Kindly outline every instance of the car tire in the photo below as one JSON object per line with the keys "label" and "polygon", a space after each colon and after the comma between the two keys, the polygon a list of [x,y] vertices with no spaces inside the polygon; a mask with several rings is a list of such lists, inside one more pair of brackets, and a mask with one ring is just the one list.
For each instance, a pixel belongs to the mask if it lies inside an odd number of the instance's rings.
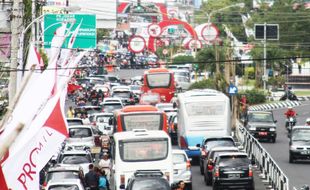
{"label": "car tire", "polygon": [[186,186],[185,190],[192,190],[192,183],[187,183]]}
{"label": "car tire", "polygon": [[276,138],[274,136],[272,139],[271,137],[271,142],[274,143],[276,142]]}
{"label": "car tire", "polygon": [[290,152],[289,157],[289,163],[294,163],[294,158],[292,154]]}

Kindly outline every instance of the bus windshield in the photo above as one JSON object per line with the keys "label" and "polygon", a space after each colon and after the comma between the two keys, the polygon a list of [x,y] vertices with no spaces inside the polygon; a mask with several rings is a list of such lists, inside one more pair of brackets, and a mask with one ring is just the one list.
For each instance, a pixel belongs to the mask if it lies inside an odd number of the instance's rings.
{"label": "bus windshield", "polygon": [[137,114],[123,115],[122,119],[123,121],[124,130],[129,131],[130,131],[136,128],[151,130],[162,130],[162,118],[160,114],[156,113],[154,114]]}
{"label": "bus windshield", "polygon": [[163,160],[167,158],[169,149],[168,143],[168,139],[166,138],[148,138],[148,139],[126,140],[122,140],[119,145],[120,155],[121,159],[126,162],[130,162],[149,161],[154,161]]}
{"label": "bus windshield", "polygon": [[223,102],[213,102],[209,101],[211,102],[194,102],[186,103],[185,106],[188,116],[198,116],[223,115],[224,112],[225,114],[225,108]]}
{"label": "bus windshield", "polygon": [[147,81],[149,88],[168,88],[170,86],[171,82],[171,77],[170,73],[155,73],[157,74],[153,73],[155,74],[148,74],[147,77]]}

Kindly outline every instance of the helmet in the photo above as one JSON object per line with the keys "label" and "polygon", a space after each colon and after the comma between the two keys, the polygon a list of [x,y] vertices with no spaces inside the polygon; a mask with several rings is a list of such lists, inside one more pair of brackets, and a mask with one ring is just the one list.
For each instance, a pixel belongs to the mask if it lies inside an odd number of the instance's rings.
{"label": "helmet", "polygon": [[290,110],[294,108],[291,106],[288,107],[289,111]]}
{"label": "helmet", "polygon": [[307,118],[306,120],[306,124],[310,125],[310,118]]}

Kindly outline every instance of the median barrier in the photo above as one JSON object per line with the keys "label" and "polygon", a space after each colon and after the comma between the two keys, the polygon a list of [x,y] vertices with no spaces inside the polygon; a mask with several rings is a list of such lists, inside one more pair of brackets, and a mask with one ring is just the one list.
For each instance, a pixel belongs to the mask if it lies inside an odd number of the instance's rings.
{"label": "median barrier", "polygon": [[256,139],[244,128],[242,124],[238,121],[236,126],[236,130],[235,133],[236,137],[243,146],[250,159],[256,164],[257,168],[261,171],[262,175],[261,175],[265,182],[272,188],[276,190],[289,190],[289,181],[287,177],[274,160],[270,155],[264,148],[257,139]]}

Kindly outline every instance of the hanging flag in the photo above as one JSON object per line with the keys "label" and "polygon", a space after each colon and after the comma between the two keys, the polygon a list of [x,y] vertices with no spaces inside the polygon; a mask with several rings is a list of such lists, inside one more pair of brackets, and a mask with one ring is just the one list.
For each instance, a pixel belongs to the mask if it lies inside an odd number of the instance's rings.
{"label": "hanging flag", "polygon": [[[84,56],[85,52],[79,52],[78,54],[71,58],[67,68],[62,69],[58,76],[56,94],[48,99],[48,100],[36,114],[30,122],[26,123],[24,128],[10,148],[7,156],[3,159],[1,164],[5,180],[9,188],[21,190],[38,190],[39,178],[39,172],[56,152],[65,138],[66,136],[66,125],[64,117],[64,107],[65,95],[62,95],[65,90],[66,93],[66,86],[72,75],[69,68],[74,68],[83,56]],[[14,117],[15,122],[20,122],[19,118]],[[3,180],[0,179],[0,187],[5,186],[5,184],[1,184]],[[39,85],[37,90],[41,89]],[[53,75],[53,72],[48,74]],[[30,105],[33,102],[29,102]],[[0,173],[0,177],[1,179],[1,171]]]}

